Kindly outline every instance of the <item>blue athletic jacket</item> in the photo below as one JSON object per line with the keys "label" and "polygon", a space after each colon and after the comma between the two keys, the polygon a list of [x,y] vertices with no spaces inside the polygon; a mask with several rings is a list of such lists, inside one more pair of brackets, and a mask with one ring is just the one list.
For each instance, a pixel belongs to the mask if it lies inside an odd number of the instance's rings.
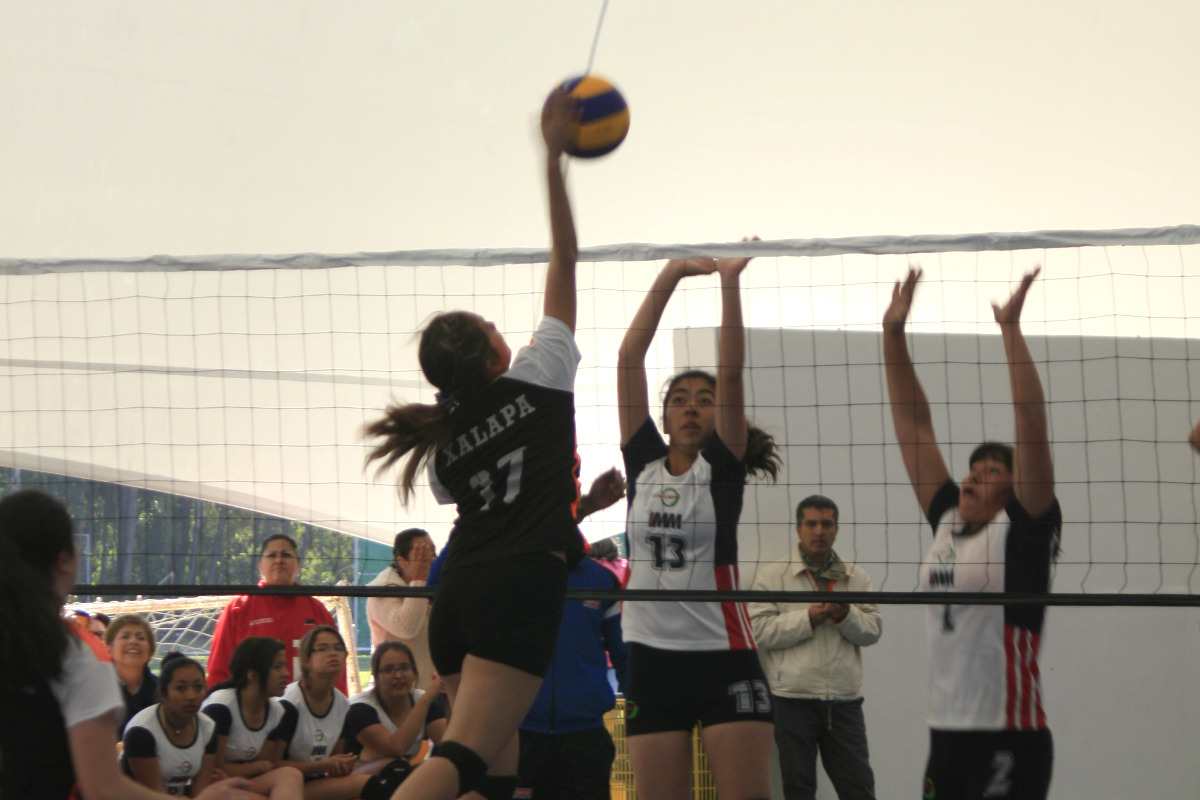
{"label": "blue athletic jacket", "polygon": [[[615,706],[615,697],[608,679],[606,652],[611,659],[617,678],[618,688],[624,693],[627,683],[628,649],[621,634],[620,601],[567,599],[554,656],[533,706],[521,726],[522,730],[539,733],[569,733],[603,726],[603,715]],[[583,558],[568,574],[568,589],[619,589],[619,582],[614,574],[591,558]]]}

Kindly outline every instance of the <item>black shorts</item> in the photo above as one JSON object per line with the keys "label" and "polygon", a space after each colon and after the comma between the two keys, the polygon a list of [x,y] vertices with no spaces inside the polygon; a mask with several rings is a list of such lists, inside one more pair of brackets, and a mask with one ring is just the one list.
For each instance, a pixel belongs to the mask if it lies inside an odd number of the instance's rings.
{"label": "black shorts", "polygon": [[539,677],[544,676],[554,653],[564,605],[568,571],[564,560],[549,553],[540,552],[511,557],[501,561],[456,567],[448,565],[439,578],[429,622],[430,657],[440,675],[458,675],[467,654],[508,665]]}
{"label": "black shorts", "polygon": [[689,731],[698,723],[703,726],[739,721],[772,721],[771,695],[756,652],[752,650],[717,651],[670,651],[634,643],[630,645],[628,690],[626,695],[625,716],[626,733],[630,736],[676,730]]}
{"label": "black shorts", "polygon": [[922,797],[926,800],[980,800],[984,798],[1008,798],[1012,800],[1043,800],[1047,795],[1053,767],[1053,741],[1049,731],[965,731],[931,730],[930,754],[926,769]]}
{"label": "black shorts", "polygon": [[563,733],[540,733],[523,730],[519,731],[519,785],[529,791],[526,796],[534,800],[610,800],[612,767],[616,752],[613,739],[604,726],[587,730]]}

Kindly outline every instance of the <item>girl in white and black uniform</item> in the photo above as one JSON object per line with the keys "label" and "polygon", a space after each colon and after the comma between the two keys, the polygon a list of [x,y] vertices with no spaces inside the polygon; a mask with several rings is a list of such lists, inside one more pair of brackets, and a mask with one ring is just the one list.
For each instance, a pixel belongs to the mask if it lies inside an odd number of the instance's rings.
{"label": "girl in white and black uniform", "polygon": [[417,756],[424,741],[429,738],[435,745],[442,741],[447,725],[445,708],[439,697],[443,683],[435,676],[426,690],[416,688],[420,678],[413,651],[406,644],[395,641],[385,641],[378,646],[372,655],[373,686],[352,698],[344,729],[347,749],[360,757],[360,771],[376,772],[390,760],[399,759],[411,760]]}
{"label": "girl in white and black uniform", "polygon": [[127,723],[123,736],[122,760],[128,773],[142,785],[173,795],[194,796],[203,790],[211,780],[217,756],[218,738],[215,721],[198,711],[207,691],[204,670],[199,663],[178,652],[170,652],[163,658],[158,682],[160,702],[140,710]]}
{"label": "girl in white and black uniform", "polygon": [[494,326],[475,313],[450,312],[437,315],[422,332],[418,356],[424,376],[439,390],[437,406],[413,404],[388,408],[385,418],[368,427],[368,435],[383,439],[369,456],[386,467],[406,457],[400,480],[402,498],[408,500],[420,465],[428,463],[432,487],[439,501],[456,503],[458,512],[429,623],[430,652],[455,709],[443,742],[401,787],[397,797],[449,800],[476,789],[489,798],[509,800],[516,786],[518,727],[533,701],[554,650],[566,592],[567,557],[577,558],[583,546],[572,510],[579,493],[575,477],[574,378],[580,355],[574,341],[576,238],[560,162],[579,109],[567,93],[558,90],[547,101],[542,113],[552,237],[544,300],[544,316],[530,344],[510,363],[510,349]]}
{"label": "girl in white and black uniform", "polygon": [[[630,589],[738,589],[737,527],[748,470],[774,477],[780,461],[770,436],[748,424],[744,409],[742,374],[745,348],[738,279],[749,258],[672,260],[661,271],[630,325],[618,357],[618,391],[621,436],[629,494]],[[625,718],[631,762],[639,795],[674,800],[691,796],[691,730],[698,721],[718,795],[729,800],[770,797],[769,763],[772,746],[771,699],[754,647],[752,630],[743,602],[627,601],[623,607],[623,635],[631,647]],[[697,371],[683,372],[668,384],[663,414],[665,442],[650,419],[645,357],[669,297],[683,276],[720,273],[722,313],[717,376]]]}
{"label": "girl in white and black uniform", "polygon": [[[920,571],[921,589],[930,592],[1049,592],[1052,561],[1057,553],[1062,517],[1055,493],[1043,388],[1019,324],[1025,297],[1039,269],[1026,275],[1006,305],[992,305],[1007,357],[1016,428],[1015,446],[989,442],[976,447],[961,487],[953,482],[938,447],[928,403],[909,353],[904,330],[921,271],[912,269],[903,283],[897,283],[884,320],[884,355],[893,420],[908,474],[924,513],[934,529],[934,540]],[[929,721],[931,745],[922,796],[938,800],[1001,798],[1041,799],[1047,796],[1053,764],[1053,744],[1043,711],[1038,657],[1046,605],[929,605],[927,628],[931,661]]]}
{"label": "girl in white and black uniform", "polygon": [[365,789],[369,776],[351,774],[357,765],[356,755],[347,752],[343,733],[350,701],[335,685],[339,676],[345,674],[347,651],[344,640],[336,628],[324,624],[310,629],[298,644],[300,679],[287,687],[282,698],[296,710],[296,722],[284,756],[284,763],[297,769],[305,776],[305,800],[350,800],[361,797],[370,799],[376,795]]}
{"label": "girl in white and black uniform", "polygon": [[226,773],[254,779],[254,790],[275,799],[300,797],[304,779],[296,768],[281,765],[287,744],[296,726],[297,712],[293,706],[280,698],[288,682],[286,650],[282,641],[265,637],[247,637],[235,648],[229,663],[231,679],[216,686],[202,705],[202,711],[215,721],[219,738],[217,767]]}
{"label": "girl in white and black uniform", "polygon": [[[75,584],[79,556],[73,544],[73,522],[63,503],[40,491],[26,488],[0,498],[0,625],[4,646],[0,648],[0,796],[7,798],[38,798],[42,800],[64,800],[81,795],[91,800],[164,800],[170,796],[141,785],[121,773],[117,753],[117,727],[126,709],[111,664],[101,662],[60,617],[63,601]],[[206,800],[252,797],[241,789],[249,785],[244,779],[231,779],[211,785],[198,796]]]}

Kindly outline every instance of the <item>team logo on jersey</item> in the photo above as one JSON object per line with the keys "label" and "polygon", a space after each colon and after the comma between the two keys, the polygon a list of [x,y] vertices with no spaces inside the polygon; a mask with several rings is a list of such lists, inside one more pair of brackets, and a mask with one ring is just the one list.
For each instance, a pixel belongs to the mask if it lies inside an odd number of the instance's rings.
{"label": "team logo on jersey", "polygon": [[954,588],[954,567],[951,565],[945,567],[931,566],[929,574],[929,584],[930,588]]}
{"label": "team logo on jersey", "polygon": [[933,800],[936,796],[936,791],[933,782],[931,778],[926,777],[924,783],[924,791],[923,796],[924,800]]}
{"label": "team logo on jersey", "polygon": [[591,609],[597,609],[597,610],[601,608],[601,601],[592,599],[590,599],[583,602],[584,607]]}
{"label": "team logo on jersey", "polygon": [[678,492],[672,488],[668,488],[662,491],[654,493],[652,496],[657,499],[661,500],[664,506],[669,508],[673,507],[679,502],[680,496]]}
{"label": "team logo on jersey", "polygon": [[182,777],[190,775],[193,767],[192,763],[186,760],[176,765],[174,770],[175,776],[178,777]]}
{"label": "team logo on jersey", "polygon": [[323,730],[319,728],[316,728],[314,734],[314,741],[320,743],[325,742],[325,736]]}
{"label": "team logo on jersey", "polygon": [[625,702],[625,706],[624,715],[625,719],[634,719],[638,713],[638,706],[636,702],[627,699]]}

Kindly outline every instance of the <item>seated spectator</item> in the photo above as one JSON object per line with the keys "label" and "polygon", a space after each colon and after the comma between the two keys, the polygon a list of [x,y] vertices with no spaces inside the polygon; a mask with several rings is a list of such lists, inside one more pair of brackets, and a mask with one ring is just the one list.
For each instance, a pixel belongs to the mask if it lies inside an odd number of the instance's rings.
{"label": "seated spectator", "polygon": [[281,765],[286,747],[297,722],[297,710],[280,698],[287,684],[286,656],[283,642],[265,637],[250,637],[243,640],[234,651],[229,666],[232,676],[230,680],[216,686],[202,705],[202,710],[215,721],[218,735],[217,767],[226,774],[253,779],[254,790],[275,800],[301,797],[304,777],[295,768]]}
{"label": "seated spectator", "polygon": [[[0,497],[0,628],[7,646],[0,648],[0,797],[68,800],[82,796],[92,800],[166,800],[170,796],[144,788],[122,773],[117,758],[117,722],[125,709],[110,665],[101,663],[61,617],[64,600],[76,583],[79,555],[73,542],[74,524],[64,504],[39,490],[25,488]],[[245,800],[246,780],[232,779],[208,786],[197,800]]]}
{"label": "seated spectator", "polygon": [[92,612],[87,626],[88,630],[102,640],[104,637],[107,627],[111,623],[111,619],[108,615],[101,612]]}
{"label": "seated spectator", "polygon": [[138,711],[129,722],[124,731],[123,765],[135,781],[149,788],[170,794],[195,797],[210,783],[216,765],[218,738],[215,721],[198,711],[207,691],[204,670],[199,663],[178,652],[170,652],[163,659],[158,683],[160,702]]}
{"label": "seated spectator", "polygon": [[342,730],[350,700],[334,685],[337,675],[344,674],[347,651],[344,641],[336,629],[329,626],[317,626],[304,635],[300,644],[300,679],[287,687],[282,697],[296,709],[297,721],[285,754],[285,763],[298,769],[305,777],[305,800],[349,800],[360,797],[368,780],[368,775],[350,775],[357,763],[356,755],[345,752]]}
{"label": "seated spectator", "polygon": [[373,687],[352,698],[345,725],[346,748],[359,756],[361,772],[375,772],[389,761],[402,758],[411,760],[419,753],[422,742],[428,738],[436,745],[440,742],[446,727],[446,711],[440,697],[443,690],[441,680],[435,677],[428,692],[414,687],[419,677],[411,648],[399,642],[383,642],[372,654]]}
{"label": "seated spectator", "polygon": [[[371,631],[372,647],[377,647],[385,641],[399,641],[409,646],[415,656],[415,663],[421,678],[417,688],[427,689],[434,673],[429,650],[427,627],[431,605],[429,599],[424,597],[404,597],[372,596],[367,599],[366,610]],[[366,585],[373,586],[425,586],[432,563],[437,554],[431,536],[423,529],[412,528],[399,532],[394,539],[392,563]]]}
{"label": "seated spectator", "polygon": [[[285,660],[288,683],[298,674],[298,647],[300,640],[308,630],[318,625],[336,626],[331,614],[319,600],[310,596],[243,595],[232,600],[221,613],[214,630],[208,677],[210,687],[230,678],[229,656],[240,642],[250,635],[274,638],[284,643],[286,653]],[[261,577],[258,586],[293,586],[297,584],[301,566],[296,542],[284,534],[276,534],[267,538],[262,545],[259,565]],[[336,685],[344,693],[348,690],[345,675],[338,677]]]}
{"label": "seated spectator", "polygon": [[122,730],[138,712],[155,704],[159,700],[158,682],[148,666],[156,649],[155,635],[148,622],[140,615],[131,613],[118,616],[104,631],[104,641],[116,671],[126,707],[126,713],[122,721]]}

